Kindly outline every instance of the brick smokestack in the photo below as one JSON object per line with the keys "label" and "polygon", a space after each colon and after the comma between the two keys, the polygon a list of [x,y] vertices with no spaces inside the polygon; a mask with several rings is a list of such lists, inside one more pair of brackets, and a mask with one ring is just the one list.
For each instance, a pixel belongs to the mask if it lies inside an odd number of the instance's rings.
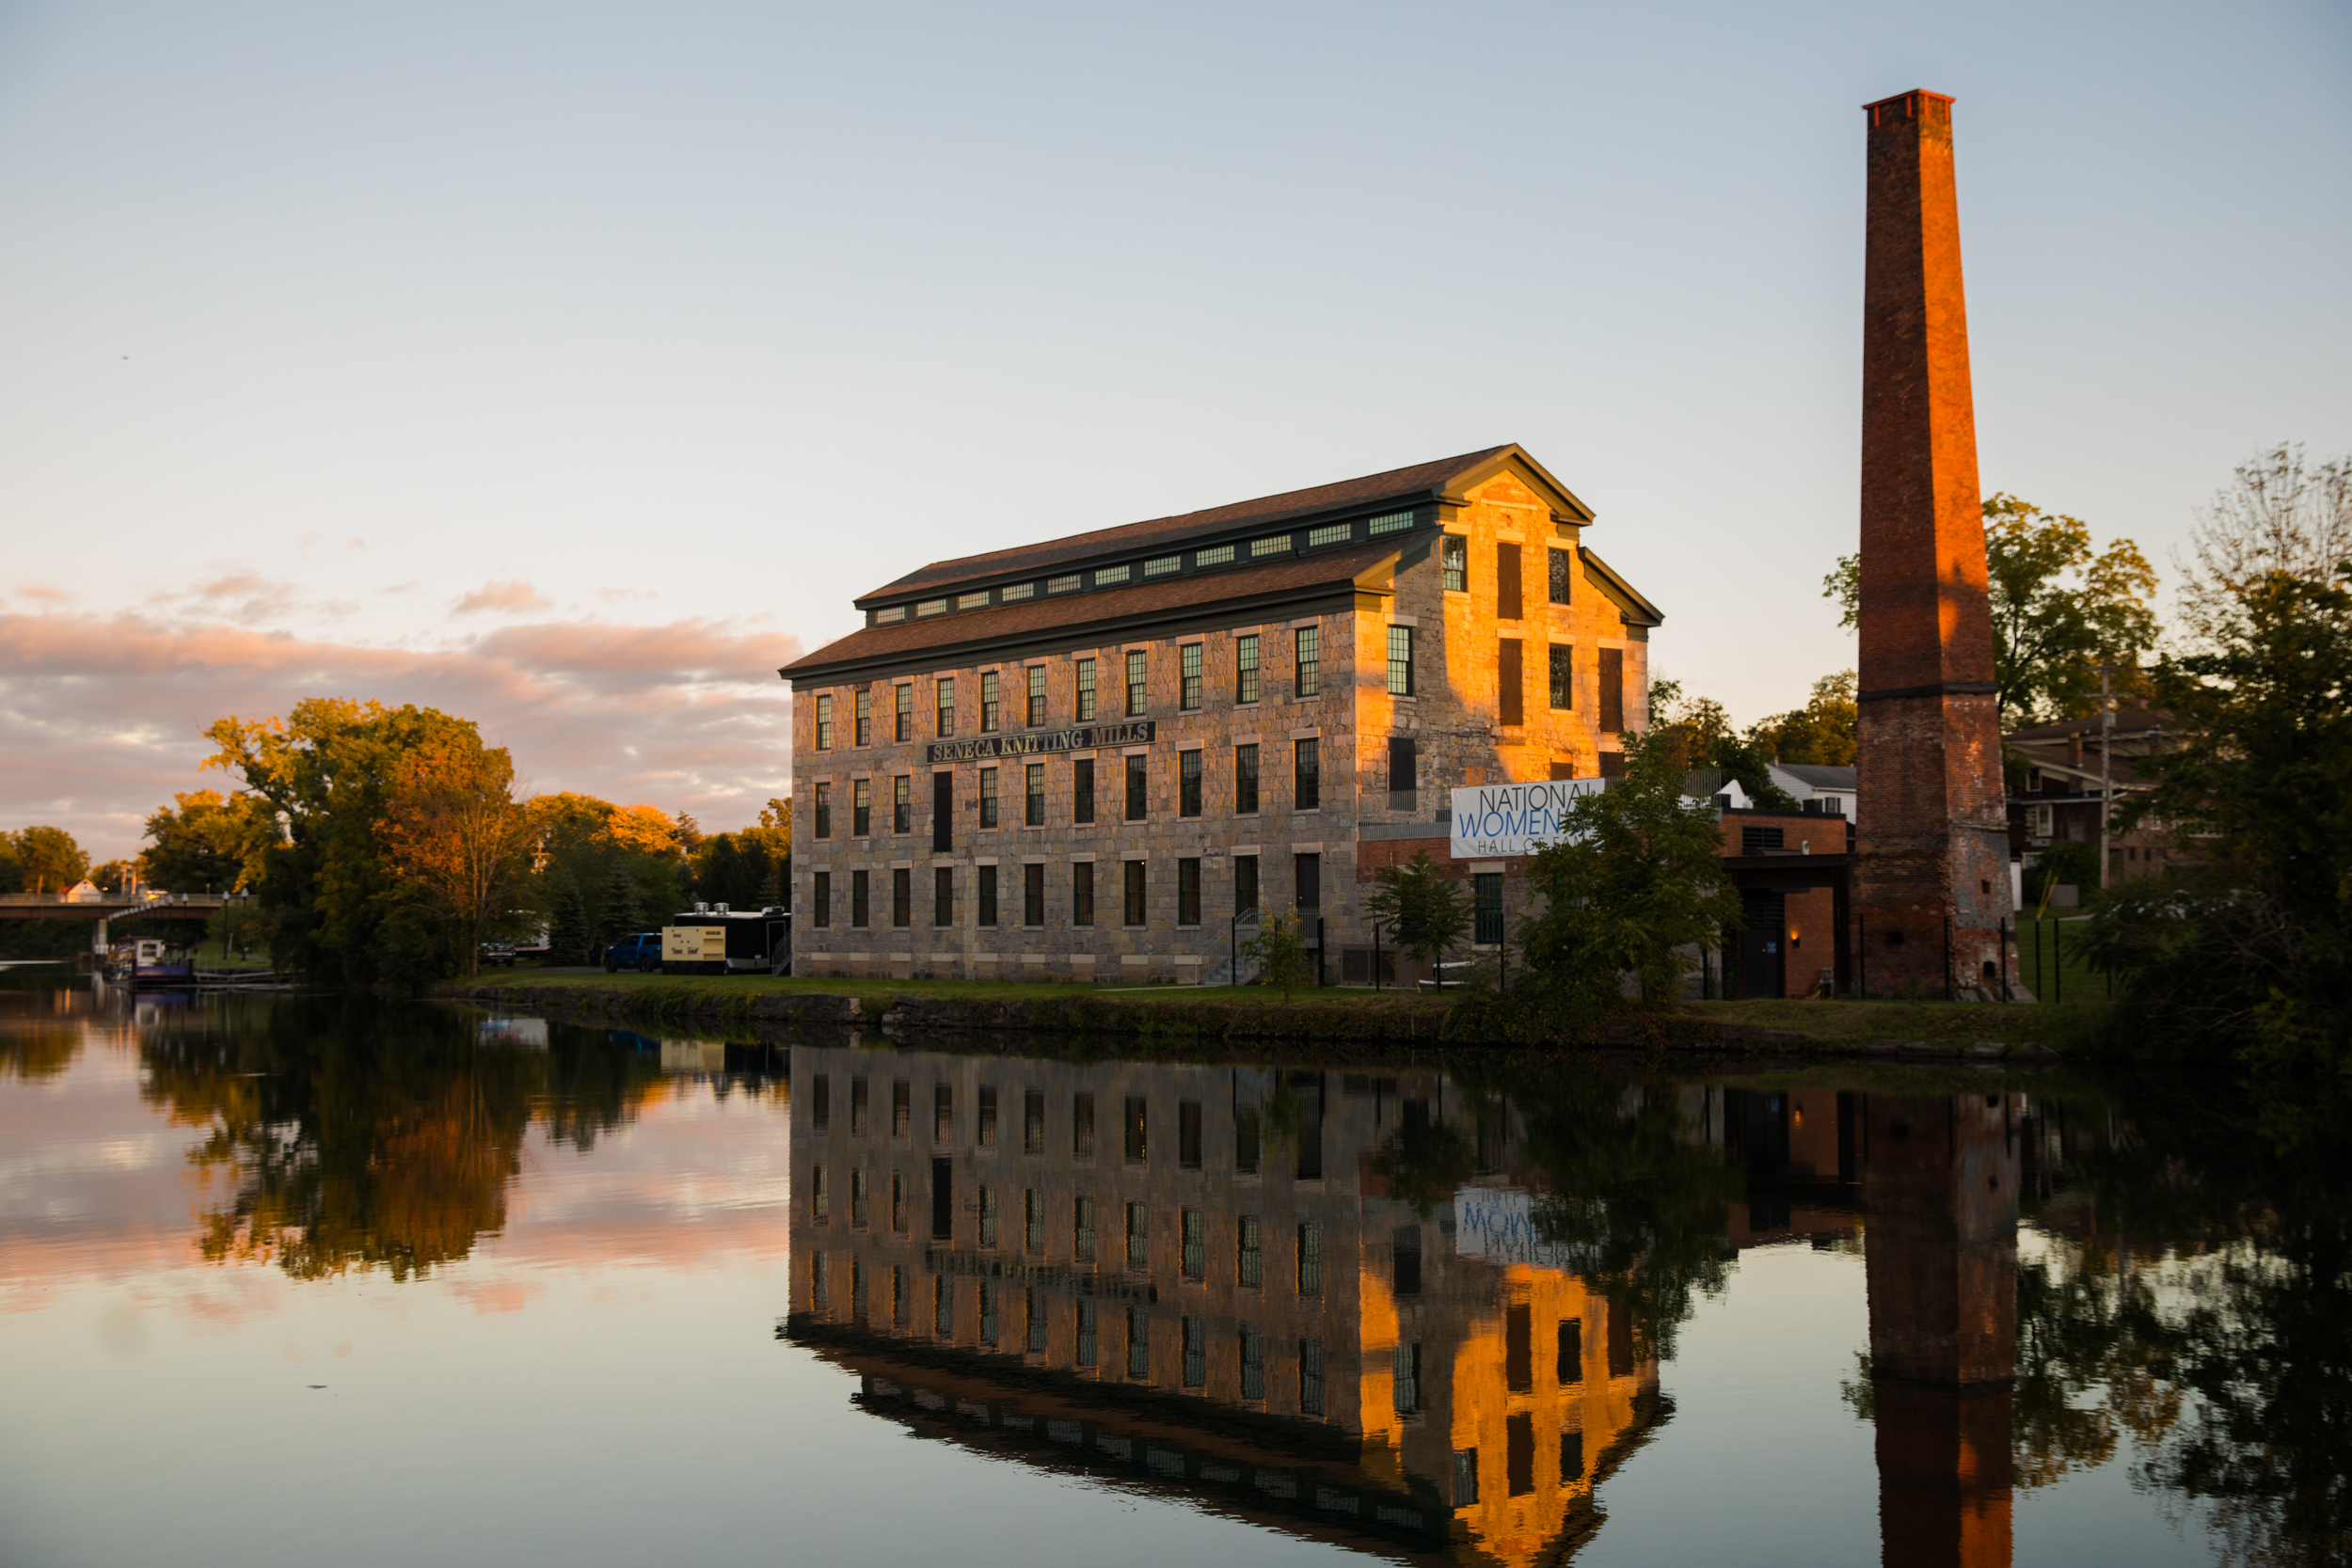
{"label": "brick smokestack", "polygon": [[1861,983],[1871,995],[1994,996],[2015,971],[2001,949],[2000,923],[2012,914],[1986,564],[1975,438],[1948,96],[1915,91],[1867,105],[1868,130],[1859,610],[1859,814],[1854,893]]}

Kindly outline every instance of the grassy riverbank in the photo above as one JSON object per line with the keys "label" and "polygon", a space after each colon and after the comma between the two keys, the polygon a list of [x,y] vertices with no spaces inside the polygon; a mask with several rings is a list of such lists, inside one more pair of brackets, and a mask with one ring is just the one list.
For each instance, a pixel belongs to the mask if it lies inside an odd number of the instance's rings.
{"label": "grassy riverbank", "polygon": [[[1061,983],[821,979],[536,973],[527,971],[443,987],[443,995],[528,1007],[568,1016],[689,1026],[807,1025],[1030,1031],[1213,1040],[1275,1039],[1438,1043],[1455,997],[1357,988],[1297,990],[1288,1004],[1266,988],[1147,987],[1124,989]],[[1563,1047],[2041,1058],[2065,1053],[2096,1036],[2105,1009],[2090,1004],[2065,1006],[1760,1000],[1691,1003],[1671,1013],[1636,1015],[1613,1022],[1597,1039],[1561,1042]],[[1453,1037],[1448,1046],[1476,1047],[1480,1041]]]}

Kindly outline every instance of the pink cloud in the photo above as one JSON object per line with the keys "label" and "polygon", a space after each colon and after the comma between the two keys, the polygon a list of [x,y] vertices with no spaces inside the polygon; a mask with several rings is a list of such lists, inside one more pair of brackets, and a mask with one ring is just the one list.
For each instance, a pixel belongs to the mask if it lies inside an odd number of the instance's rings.
{"label": "pink cloud", "polygon": [[253,719],[284,712],[301,697],[336,695],[427,705],[476,721],[487,741],[511,749],[519,777],[533,790],[567,789],[691,811],[712,831],[751,823],[764,800],[789,788],[789,699],[774,671],[800,653],[798,638],[735,623],[692,619],[657,625],[555,621],[500,627],[478,638],[419,650],[311,639],[224,623],[182,627],[145,614],[0,614],[0,827],[42,822],[68,828],[99,858],[134,852],[145,816],[176,792],[225,784],[198,767],[211,750],[200,731],[224,715]]}
{"label": "pink cloud", "polygon": [[453,613],[461,615],[482,612],[511,612],[545,608],[554,603],[525,579],[490,579],[480,589],[465,595],[455,603]]}

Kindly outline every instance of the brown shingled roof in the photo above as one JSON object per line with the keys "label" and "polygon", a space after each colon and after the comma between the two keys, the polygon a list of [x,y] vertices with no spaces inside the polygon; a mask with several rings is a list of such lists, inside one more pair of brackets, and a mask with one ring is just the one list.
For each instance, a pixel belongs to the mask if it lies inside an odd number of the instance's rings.
{"label": "brown shingled roof", "polygon": [[986,610],[865,627],[803,657],[778,673],[790,681],[930,654],[1012,643],[1033,646],[1042,635],[1057,631],[1074,637],[1099,626],[1109,637],[1133,636],[1138,620],[1227,604],[1240,613],[1253,602],[1293,600],[1319,590],[1341,591],[1406,546],[1387,542],[1324,551],[1257,566],[1176,577],[1120,589],[1027,601]]}
{"label": "brown shingled roof", "polygon": [[[1518,453],[1539,476],[1545,471],[1513,443],[1320,486],[1255,499],[1200,511],[1076,534],[1051,541],[928,564],[857,599],[858,607],[982,579],[993,579],[1121,551],[1147,549],[1195,537],[1341,510],[1375,506],[1383,501],[1426,499],[1447,491],[1448,482],[1507,454]],[[1561,495],[1577,504],[1562,486]]]}

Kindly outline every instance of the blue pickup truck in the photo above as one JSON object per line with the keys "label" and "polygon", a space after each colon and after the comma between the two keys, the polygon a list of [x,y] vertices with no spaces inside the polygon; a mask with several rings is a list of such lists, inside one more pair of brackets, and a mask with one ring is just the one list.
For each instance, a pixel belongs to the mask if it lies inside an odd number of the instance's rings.
{"label": "blue pickup truck", "polygon": [[662,957],[662,935],[657,931],[632,934],[616,938],[606,945],[603,956],[603,967],[608,974],[627,969],[651,974],[660,972]]}

